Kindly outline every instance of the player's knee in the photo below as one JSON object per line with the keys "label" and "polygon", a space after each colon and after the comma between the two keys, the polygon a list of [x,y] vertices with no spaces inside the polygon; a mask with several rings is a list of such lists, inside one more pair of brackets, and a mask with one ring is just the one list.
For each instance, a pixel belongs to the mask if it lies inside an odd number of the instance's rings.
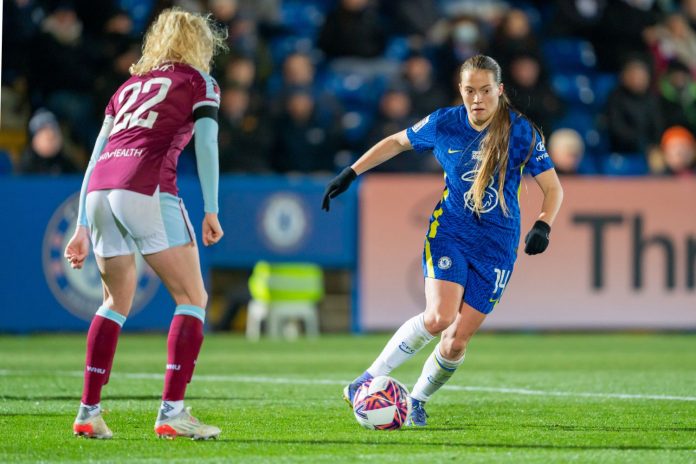
{"label": "player's knee", "polygon": [[132,301],[122,301],[119,299],[115,299],[112,295],[108,295],[103,302],[103,306],[124,316],[128,316],[132,305]]}
{"label": "player's knee", "polygon": [[198,306],[202,308],[206,308],[208,300],[208,295],[206,291],[205,290],[201,290],[198,296],[199,300],[199,302]]}
{"label": "player's knee", "polygon": [[464,356],[468,342],[468,338],[466,339],[460,339],[454,338],[444,337],[440,343],[440,352],[443,357],[448,360],[456,360],[460,359]]}
{"label": "player's knee", "polygon": [[190,304],[202,308],[206,308],[208,300],[208,295],[205,290],[201,289],[190,294],[186,296],[188,301],[186,304]]}
{"label": "player's knee", "polygon": [[442,332],[454,322],[456,315],[443,314],[443,313],[436,311],[426,311],[424,318],[424,324],[426,329],[430,333],[434,335],[438,334]]}

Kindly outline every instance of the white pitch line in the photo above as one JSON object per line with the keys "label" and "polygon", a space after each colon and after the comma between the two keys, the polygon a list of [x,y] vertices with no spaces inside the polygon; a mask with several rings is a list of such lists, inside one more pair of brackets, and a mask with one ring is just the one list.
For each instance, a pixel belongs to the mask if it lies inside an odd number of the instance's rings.
{"label": "white pitch line", "polygon": [[[645,394],[610,393],[592,392],[578,392],[535,390],[520,388],[445,385],[441,388],[446,390],[496,393],[538,396],[577,397],[650,400],[696,402],[696,397],[692,396],[659,395]],[[195,375],[195,381],[259,383],[294,385],[344,385],[349,382],[345,380],[311,379],[253,376],[201,375]],[[83,371],[48,372],[44,371],[12,370],[0,370],[0,376],[23,376],[40,374],[52,376],[83,377]],[[146,373],[122,373],[114,372],[111,377],[116,378],[163,380],[164,374]]]}

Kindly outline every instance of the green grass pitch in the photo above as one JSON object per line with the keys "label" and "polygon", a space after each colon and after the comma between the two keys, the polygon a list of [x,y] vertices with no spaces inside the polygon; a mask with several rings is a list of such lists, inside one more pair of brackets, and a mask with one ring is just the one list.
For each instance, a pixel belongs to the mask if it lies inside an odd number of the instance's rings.
{"label": "green grass pitch", "polygon": [[[566,463],[696,463],[696,335],[620,334],[587,335],[477,334],[470,346],[466,361],[448,385],[429,402],[429,427],[387,432],[362,430],[341,398],[342,384],[359,374],[379,352],[389,335],[351,336],[324,336],[317,340],[247,342],[239,336],[207,335],[187,400],[196,416],[223,429],[218,441],[158,440],[152,431],[161,391],[166,345],[165,335],[122,335],[110,382],[105,388],[102,402],[114,439],[106,441],[73,438],[71,428],[80,395],[85,343],[83,334],[55,336],[0,337],[0,462],[177,462],[312,463],[367,462]],[[392,374],[411,388],[433,344]]]}

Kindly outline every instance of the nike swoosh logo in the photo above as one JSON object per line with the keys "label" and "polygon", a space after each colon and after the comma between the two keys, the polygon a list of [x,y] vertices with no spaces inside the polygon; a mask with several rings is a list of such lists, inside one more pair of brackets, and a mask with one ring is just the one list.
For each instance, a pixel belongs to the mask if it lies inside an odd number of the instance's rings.
{"label": "nike swoosh logo", "polygon": [[489,298],[489,302],[496,303],[496,305],[499,301],[499,299],[495,299]]}
{"label": "nike swoosh logo", "polygon": [[450,148],[448,150],[449,155],[450,154],[451,154],[459,152],[463,152],[465,150],[454,150]]}

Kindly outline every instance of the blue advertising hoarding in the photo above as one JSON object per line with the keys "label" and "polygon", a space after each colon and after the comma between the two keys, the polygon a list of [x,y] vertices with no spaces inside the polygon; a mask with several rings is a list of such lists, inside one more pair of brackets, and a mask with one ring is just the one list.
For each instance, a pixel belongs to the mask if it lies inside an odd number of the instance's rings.
{"label": "blue advertising hoarding", "polygon": [[[0,271],[0,332],[27,332],[65,330],[85,330],[102,300],[102,290],[96,262],[90,257],[81,271],[72,270],[61,255],[74,229],[81,176],[51,177],[33,176],[28,177],[6,177],[0,183],[0,204],[3,216],[0,238],[5,250],[5,264]],[[224,240],[212,247],[201,247],[201,261],[204,276],[208,275],[210,267],[248,268],[261,259],[276,261],[312,261],[327,267],[355,269],[357,195],[352,192],[333,202],[331,215],[325,214],[319,207],[326,179],[270,177],[222,177],[220,183],[220,218],[225,234]],[[124,330],[165,330],[169,325],[174,303],[153,271],[139,257],[138,262],[138,289],[133,309]],[[180,195],[185,201],[195,229],[199,235],[203,215],[200,188],[197,178],[180,178]]]}

